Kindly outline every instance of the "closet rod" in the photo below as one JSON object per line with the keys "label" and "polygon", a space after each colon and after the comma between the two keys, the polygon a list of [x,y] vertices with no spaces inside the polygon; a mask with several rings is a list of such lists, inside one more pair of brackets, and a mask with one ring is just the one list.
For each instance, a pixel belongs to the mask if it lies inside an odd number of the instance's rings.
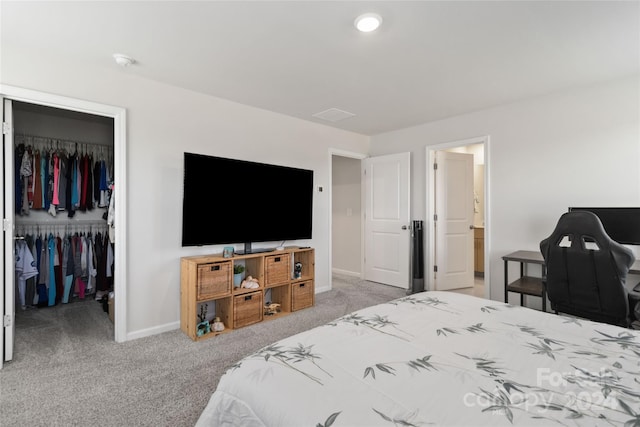
{"label": "closet rod", "polygon": [[59,232],[63,231],[66,232],[83,231],[90,232],[95,231],[104,232],[108,232],[108,225],[104,223],[84,224],[40,224],[32,223],[30,224],[17,224],[15,228],[15,233],[16,239],[28,233],[53,232]]}
{"label": "closet rod", "polygon": [[37,226],[48,227],[65,227],[70,226],[85,227],[89,226],[108,227],[108,224],[105,222],[92,222],[89,221],[80,223],[76,222],[74,223],[72,222],[61,223],[43,222],[17,223],[15,225],[16,228],[25,227],[33,227]]}
{"label": "closet rod", "polygon": [[77,225],[81,226],[88,225],[108,225],[107,220],[61,220],[41,221],[37,220],[27,221],[21,220],[23,221],[16,221],[15,224],[16,226],[25,225],[50,225],[54,226],[59,225]]}
{"label": "closet rod", "polygon": [[14,132],[14,143],[16,137],[23,138],[35,138],[44,140],[57,141],[67,144],[81,144],[94,146],[107,147],[113,149],[113,144],[104,144],[87,141],[72,140],[63,138],[59,138],[48,136],[44,136],[29,134]]}

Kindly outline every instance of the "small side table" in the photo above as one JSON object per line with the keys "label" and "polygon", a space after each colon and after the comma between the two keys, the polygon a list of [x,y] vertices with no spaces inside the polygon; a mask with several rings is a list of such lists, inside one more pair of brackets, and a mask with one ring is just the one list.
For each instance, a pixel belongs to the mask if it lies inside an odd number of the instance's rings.
{"label": "small side table", "polygon": [[[508,303],[508,292],[513,292],[520,293],[520,305],[524,307],[524,295],[542,297],[542,311],[546,311],[546,294],[541,277],[534,277],[526,275],[525,265],[530,264],[537,264],[542,266],[542,276],[546,276],[546,267],[544,259],[540,252],[530,251],[517,251],[502,257],[504,264],[504,287],[505,303]],[[509,283],[508,274],[508,262],[520,262],[520,277]]]}

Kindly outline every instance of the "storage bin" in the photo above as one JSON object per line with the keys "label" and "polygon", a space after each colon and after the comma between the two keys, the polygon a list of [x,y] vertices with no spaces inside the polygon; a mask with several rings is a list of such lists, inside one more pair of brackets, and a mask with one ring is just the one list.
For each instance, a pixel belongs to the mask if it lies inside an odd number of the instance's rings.
{"label": "storage bin", "polygon": [[234,328],[238,328],[256,323],[261,322],[263,318],[263,295],[262,291],[256,291],[250,293],[238,295],[234,297],[234,305],[233,309],[234,317]]}
{"label": "storage bin", "polygon": [[313,306],[314,302],[314,281],[303,281],[305,282],[294,283],[291,285],[292,311],[294,311],[306,308]]}
{"label": "storage bin", "polygon": [[269,286],[289,281],[291,273],[290,262],[290,254],[284,255],[273,255],[265,257],[265,286]]}
{"label": "storage bin", "polygon": [[204,264],[198,266],[197,288],[197,300],[204,300],[211,299],[231,293],[232,283],[232,272],[231,261],[227,262],[219,262]]}

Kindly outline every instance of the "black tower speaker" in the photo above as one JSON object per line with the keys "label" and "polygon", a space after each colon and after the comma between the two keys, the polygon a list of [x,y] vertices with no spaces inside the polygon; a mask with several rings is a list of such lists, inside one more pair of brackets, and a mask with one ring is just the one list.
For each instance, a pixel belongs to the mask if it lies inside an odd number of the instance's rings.
{"label": "black tower speaker", "polygon": [[412,282],[410,293],[415,293],[424,291],[424,246],[423,225],[423,221],[418,220],[414,220],[412,226],[411,253],[411,260]]}

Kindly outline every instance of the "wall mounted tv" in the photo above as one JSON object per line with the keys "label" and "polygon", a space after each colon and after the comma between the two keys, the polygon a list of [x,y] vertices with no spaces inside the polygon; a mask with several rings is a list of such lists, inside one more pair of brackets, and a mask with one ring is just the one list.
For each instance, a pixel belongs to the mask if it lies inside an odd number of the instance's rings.
{"label": "wall mounted tv", "polygon": [[245,250],[236,252],[257,252],[265,250],[251,249],[251,242],[278,242],[278,246],[286,240],[310,239],[312,235],[313,187],[313,171],[309,170],[185,152],[184,157],[183,211],[182,224],[182,246],[195,246],[225,244],[245,244]]}
{"label": "wall mounted tv", "polygon": [[597,215],[610,238],[622,244],[635,245],[640,245],[640,207],[570,207],[568,211],[589,211]]}

